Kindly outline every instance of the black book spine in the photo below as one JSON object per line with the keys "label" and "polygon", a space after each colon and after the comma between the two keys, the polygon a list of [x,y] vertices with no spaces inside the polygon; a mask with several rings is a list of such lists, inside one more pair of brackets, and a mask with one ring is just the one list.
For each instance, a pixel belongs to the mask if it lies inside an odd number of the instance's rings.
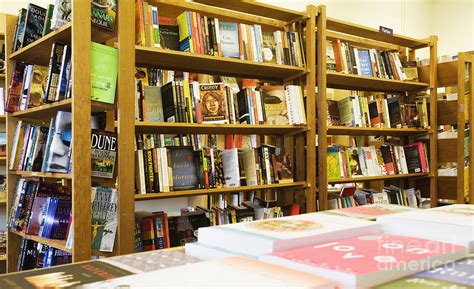
{"label": "black book spine", "polygon": [[62,56],[64,52],[65,45],[57,43],[54,43],[52,47],[51,54],[47,84],[44,96],[44,102],[49,102],[53,101],[55,97],[57,92],[59,79],[59,75],[61,70]]}
{"label": "black book spine", "polygon": [[238,107],[239,118],[239,122],[242,124],[249,124],[250,122],[250,118],[248,106],[248,101],[245,89],[238,91],[237,97]]}

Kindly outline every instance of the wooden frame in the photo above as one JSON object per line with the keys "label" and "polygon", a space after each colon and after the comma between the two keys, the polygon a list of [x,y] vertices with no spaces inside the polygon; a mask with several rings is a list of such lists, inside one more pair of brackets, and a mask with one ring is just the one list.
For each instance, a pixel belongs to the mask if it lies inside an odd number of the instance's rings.
{"label": "wooden frame", "polygon": [[[317,77],[318,81],[317,114],[318,155],[317,170],[319,210],[328,210],[328,184],[355,182],[377,183],[382,186],[384,180],[402,179],[429,178],[432,198],[436,199],[437,195],[436,181],[437,167],[437,136],[436,131],[437,127],[436,76],[436,70],[431,70],[426,82],[403,81],[331,72],[326,70],[326,40],[340,39],[362,47],[401,51],[404,56],[406,49],[413,50],[409,57],[413,56],[416,49],[429,47],[431,64],[436,65],[437,55],[437,37],[433,36],[427,39],[416,39],[399,35],[392,36],[381,33],[376,29],[336,19],[326,17],[326,7],[322,4],[318,7],[317,24]],[[430,174],[413,174],[390,176],[351,178],[347,179],[328,180],[327,173],[327,135],[338,135],[368,136],[372,135],[395,136],[406,138],[418,136],[429,134],[430,148]],[[387,128],[358,128],[339,126],[327,126],[327,88],[368,91],[387,92],[414,92],[425,89],[429,89],[431,93],[430,109],[430,129],[406,128],[399,129]]]}

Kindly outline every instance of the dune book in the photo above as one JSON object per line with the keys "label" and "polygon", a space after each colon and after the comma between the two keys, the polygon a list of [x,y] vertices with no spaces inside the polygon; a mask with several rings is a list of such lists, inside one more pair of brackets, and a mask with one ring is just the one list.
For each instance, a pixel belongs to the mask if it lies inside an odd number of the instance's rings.
{"label": "dune book", "polygon": [[92,150],[91,172],[93,177],[108,178],[114,178],[114,173],[117,150],[117,134],[112,132],[103,131],[97,130],[92,130],[91,137]]}

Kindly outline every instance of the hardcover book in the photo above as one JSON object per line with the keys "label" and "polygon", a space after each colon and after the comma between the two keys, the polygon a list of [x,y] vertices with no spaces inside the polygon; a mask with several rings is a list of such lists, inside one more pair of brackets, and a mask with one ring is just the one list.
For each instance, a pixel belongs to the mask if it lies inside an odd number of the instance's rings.
{"label": "hardcover book", "polygon": [[168,153],[169,163],[172,169],[173,190],[183,190],[194,189],[198,187],[198,183],[196,175],[197,168],[196,163],[194,159],[194,152],[192,147],[168,147]]}
{"label": "hardcover book", "polygon": [[432,240],[395,235],[379,234],[362,234],[356,237],[341,238],[331,242],[321,243],[290,250],[277,252],[270,255],[261,256],[260,259],[264,261],[320,276],[328,277],[345,287],[352,288],[364,288],[379,285],[391,280],[429,269],[437,265],[455,260],[463,257],[468,253],[465,247],[453,244],[436,242]]}
{"label": "hardcover book", "polygon": [[369,52],[367,49],[359,49],[357,50],[358,54],[357,58],[358,57],[360,69],[360,73],[359,74],[363,76],[373,76],[372,65]]}
{"label": "hardcover book", "polygon": [[220,36],[221,54],[224,57],[228,57],[240,59],[239,40],[238,24],[236,23],[219,21],[219,32]]}
{"label": "hardcover book", "polygon": [[[307,245],[331,241],[363,234],[379,233],[379,225],[369,221],[353,219],[350,223],[346,217],[322,215],[324,214],[311,213],[309,214],[242,223],[232,224],[214,227],[202,228],[199,231],[199,242],[205,244],[234,251],[243,254],[257,256]],[[249,247],[245,244],[253,244]]]}
{"label": "hardcover book", "polygon": [[261,94],[262,99],[263,97],[264,108],[266,116],[266,123],[276,125],[287,125],[289,124],[285,90],[284,86],[263,86],[260,88]]}
{"label": "hardcover book", "polygon": [[113,104],[115,101],[116,86],[118,70],[118,50],[115,48],[92,42],[91,45],[91,100]]}
{"label": "hardcover book", "polygon": [[202,121],[204,123],[228,123],[229,119],[228,114],[228,108],[226,92],[225,85],[222,83],[216,83],[212,84],[199,84]]}
{"label": "hardcover book", "polygon": [[95,250],[105,252],[112,252],[114,247],[115,237],[117,229],[117,213],[118,195],[116,189],[99,186],[97,187],[92,187],[92,193],[91,197],[92,203],[92,218],[91,222],[92,230],[92,250]]}
{"label": "hardcover book", "polygon": [[[474,206],[469,205],[458,204],[423,210],[419,210],[390,215],[381,216],[377,218],[377,221],[383,224],[383,229],[385,232],[409,236],[429,238],[437,241],[453,243],[468,247],[470,253],[474,252],[474,224],[472,221],[474,214]],[[423,228],[422,232],[419,228]]]}
{"label": "hardcover book", "polygon": [[96,130],[92,130],[91,137],[91,151],[92,157],[91,166],[92,164],[91,173],[92,177],[113,178],[114,174],[115,165],[117,150],[117,134],[112,132],[102,131]]}
{"label": "hardcover book", "polygon": [[103,28],[110,31],[113,31],[115,27],[115,23],[117,11],[118,0],[91,0],[91,20],[94,25],[98,27]]}
{"label": "hardcover book", "polygon": [[[108,281],[103,283],[101,288],[162,288],[185,287],[208,288],[212,282],[212,287],[221,288],[233,287],[238,288],[244,288],[249,286],[253,288],[292,288],[311,289],[325,288],[323,289],[335,288],[335,285],[330,281],[326,279],[316,277],[306,273],[300,272],[242,257],[230,257],[224,259],[202,262],[161,270],[154,272],[149,272]],[[90,289],[97,288],[95,284],[91,284],[85,289]],[[236,276],[245,276],[245,278],[239,278]]]}
{"label": "hardcover book", "polygon": [[358,206],[346,208],[335,210],[324,211],[320,213],[342,216],[353,218],[369,220],[376,220],[380,216],[391,214],[397,214],[395,213],[405,212],[418,209],[416,209],[404,206],[387,204],[367,204],[369,205]]}

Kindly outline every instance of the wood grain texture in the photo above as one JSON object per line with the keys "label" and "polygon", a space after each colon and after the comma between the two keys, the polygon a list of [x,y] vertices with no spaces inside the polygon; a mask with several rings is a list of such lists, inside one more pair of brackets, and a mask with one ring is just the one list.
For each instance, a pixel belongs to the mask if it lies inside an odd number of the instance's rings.
{"label": "wood grain texture", "polygon": [[464,130],[465,126],[465,113],[464,113],[467,108],[465,106],[465,94],[464,96],[465,88],[465,82],[464,78],[465,74],[464,72],[466,64],[465,59],[465,53],[459,53],[457,62],[458,66],[458,74],[457,72],[458,80],[458,91],[457,124],[457,138],[456,153],[457,173],[456,190],[455,199],[458,204],[462,204],[465,202],[464,193],[464,138],[465,134]]}
{"label": "wood grain texture", "polygon": [[[440,163],[453,162],[457,162],[458,160],[458,149],[459,151],[458,143],[465,143],[462,141],[458,141],[458,139],[438,139],[438,162]],[[462,149],[462,154],[464,153],[464,149]]]}
{"label": "wood grain texture", "polygon": [[134,148],[135,122],[135,107],[134,103],[135,89],[134,81],[135,63],[134,42],[130,40],[135,38],[135,27],[129,23],[129,19],[134,19],[135,15],[135,1],[124,1],[119,4],[118,31],[118,40],[119,54],[118,62],[119,66],[118,75],[117,100],[118,105],[117,116],[118,150],[117,161],[118,193],[119,197],[118,204],[118,226],[116,251],[119,255],[133,253],[134,249],[135,213],[135,201],[134,196],[135,182],[134,175],[129,168],[134,168],[135,158]]}
{"label": "wood grain texture", "polygon": [[[438,64],[437,71],[438,75],[437,80],[437,86],[440,87],[452,86],[456,86],[458,82],[458,67],[457,60],[451,61]],[[429,82],[430,72],[430,65],[418,67],[419,82]]]}
{"label": "wood grain texture", "polygon": [[429,122],[431,131],[429,141],[429,157],[430,171],[433,177],[430,180],[430,195],[431,207],[436,207],[438,204],[438,189],[437,182],[438,168],[437,155],[438,137],[437,130],[438,126],[437,91],[437,50],[438,36],[431,36],[430,39],[429,49],[430,53],[430,103],[429,107],[430,113],[430,122]]}
{"label": "wood grain texture", "polygon": [[317,169],[318,173],[317,182],[319,206],[320,211],[327,210],[327,186],[328,182],[327,169],[327,122],[326,118],[327,110],[327,84],[326,53],[326,26],[327,22],[325,6],[319,6],[319,11],[317,17],[317,64],[317,82],[318,92],[316,100],[316,105],[318,113],[317,122],[318,147],[317,150]]}
{"label": "wood grain texture", "polygon": [[329,135],[357,135],[372,136],[376,135],[387,136],[420,136],[429,133],[429,129],[415,128],[406,128],[408,127],[400,128],[386,128],[364,127],[358,127],[336,126],[328,126],[327,129]]}
{"label": "wood grain texture", "polygon": [[414,173],[412,174],[398,174],[394,175],[378,176],[358,177],[354,178],[334,179],[330,179],[327,183],[334,184],[343,183],[364,182],[373,181],[390,180],[408,178],[416,178],[427,177],[431,176],[427,173]]}
{"label": "wood grain texture", "polygon": [[316,41],[313,39],[316,34],[316,19],[318,12],[316,7],[312,5],[308,5],[306,12],[307,16],[306,27],[306,55],[307,65],[310,69],[306,76],[306,85],[307,89],[306,102],[307,124],[308,130],[306,134],[306,167],[306,179],[308,186],[306,190],[306,212],[313,212],[317,211],[316,186],[316,121],[316,76],[317,70],[315,69],[316,65],[316,60],[314,56],[316,55]]}
{"label": "wood grain texture", "polygon": [[90,7],[79,1],[72,1],[72,75],[73,79],[72,98],[72,134],[73,132],[72,145],[73,149],[72,158],[73,165],[72,172],[72,213],[74,221],[73,226],[73,262],[84,261],[90,259],[91,255],[91,136],[91,98],[91,80],[90,76],[91,66],[91,34]]}
{"label": "wood grain texture", "polygon": [[[470,53],[466,58],[468,58],[470,66],[469,77],[469,89],[470,93],[468,97],[470,105],[469,106],[469,125],[471,132],[474,128],[474,54]],[[469,169],[469,183],[470,187],[469,194],[469,203],[474,205],[474,168]],[[469,145],[470,149],[470,154],[469,158],[470,164],[474,164],[474,138],[471,133],[470,141]]]}

